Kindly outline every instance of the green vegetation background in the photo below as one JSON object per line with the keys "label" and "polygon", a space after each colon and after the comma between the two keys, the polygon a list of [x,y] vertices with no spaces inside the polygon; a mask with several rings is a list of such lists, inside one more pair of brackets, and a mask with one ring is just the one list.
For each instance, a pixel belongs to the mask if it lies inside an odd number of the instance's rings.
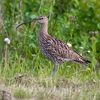
{"label": "green vegetation background", "polygon": [[[33,97],[38,98],[35,100],[93,100],[100,100],[100,1],[98,0],[0,0],[0,89],[3,88],[2,83],[7,91],[8,87],[11,91],[11,94],[19,100],[19,98],[29,98],[28,99]],[[16,26],[20,23],[24,21],[28,21],[38,16],[49,16],[49,26],[48,33],[52,36],[57,38],[67,43],[72,44],[72,48],[74,49],[82,55],[87,59],[91,61],[91,63],[87,65],[83,65],[72,63],[66,63],[57,66],[57,71],[55,79],[48,80],[53,68],[53,64],[42,55],[39,49],[38,45],[38,41],[37,37],[38,37],[39,24],[34,22],[22,26],[16,30]],[[12,41],[10,44],[5,43],[3,39],[8,38]],[[31,94],[30,92],[31,89]]]}
{"label": "green vegetation background", "polygon": [[[41,15],[48,16],[49,16],[49,31],[48,29],[49,34],[67,43],[68,43],[72,44],[72,48],[74,49],[85,57],[91,61],[91,64],[83,66],[78,64],[72,63],[66,63],[57,67],[57,75],[59,76],[63,76],[67,78],[77,77],[78,79],[83,81],[88,80],[94,80],[92,79],[98,80],[100,77],[100,4],[99,0],[1,0],[0,3],[0,11],[1,9],[0,16],[0,65],[0,77],[3,78],[8,79],[9,77],[13,77],[15,74],[20,73],[29,73],[37,77],[42,75],[46,77],[47,76],[49,76],[52,70],[53,66],[53,64],[42,55],[39,50],[37,37],[39,28],[39,24],[31,23],[22,26],[18,29],[16,31],[16,26],[20,23],[24,21],[27,21]],[[11,40],[11,44],[9,45],[3,42],[3,38],[8,38]]]}

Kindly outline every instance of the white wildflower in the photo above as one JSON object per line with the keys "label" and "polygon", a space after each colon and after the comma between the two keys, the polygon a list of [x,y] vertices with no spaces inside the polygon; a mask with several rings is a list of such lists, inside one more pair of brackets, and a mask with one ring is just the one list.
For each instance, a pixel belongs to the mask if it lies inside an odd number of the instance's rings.
{"label": "white wildflower", "polygon": [[82,53],[79,54],[82,56]]}
{"label": "white wildflower", "polygon": [[10,44],[10,42],[11,42],[9,38],[5,38],[4,41],[5,42],[8,44]]}
{"label": "white wildflower", "polygon": [[90,53],[90,50],[87,52]]}
{"label": "white wildflower", "polygon": [[80,49],[85,49],[82,47],[80,47]]}
{"label": "white wildflower", "polygon": [[73,46],[69,43],[66,44],[70,47],[71,47]]}

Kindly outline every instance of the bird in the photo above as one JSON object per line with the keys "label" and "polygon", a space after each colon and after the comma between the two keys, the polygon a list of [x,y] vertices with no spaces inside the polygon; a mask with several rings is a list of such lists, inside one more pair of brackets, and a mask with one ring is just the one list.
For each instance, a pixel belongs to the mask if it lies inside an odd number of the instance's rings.
{"label": "bird", "polygon": [[48,34],[48,17],[44,16],[40,16],[36,18],[33,19],[36,20],[40,25],[40,27],[38,35],[38,42],[40,50],[45,57],[46,57],[53,62],[54,66],[52,72],[52,74],[56,75],[55,74],[57,65],[60,64],[65,63],[63,62],[67,62],[69,61],[78,63],[83,64],[87,64],[91,62],[88,60],[87,60],[74,50],[65,43],[64,42],[60,40],[55,38]]}

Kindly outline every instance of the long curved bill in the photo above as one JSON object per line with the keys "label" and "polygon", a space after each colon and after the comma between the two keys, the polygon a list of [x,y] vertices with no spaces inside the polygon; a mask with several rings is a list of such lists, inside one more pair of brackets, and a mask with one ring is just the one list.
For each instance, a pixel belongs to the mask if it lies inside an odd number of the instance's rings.
{"label": "long curved bill", "polygon": [[16,29],[18,29],[21,25],[29,23],[33,21],[39,20],[39,18],[35,18],[31,20],[26,22],[23,22],[16,26]]}

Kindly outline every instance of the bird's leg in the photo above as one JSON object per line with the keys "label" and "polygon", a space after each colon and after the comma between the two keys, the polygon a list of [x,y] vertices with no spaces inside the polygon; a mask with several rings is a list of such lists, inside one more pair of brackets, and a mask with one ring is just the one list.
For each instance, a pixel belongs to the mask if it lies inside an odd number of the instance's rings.
{"label": "bird's leg", "polygon": [[51,76],[54,75],[55,77],[56,72],[56,68],[57,64],[55,62],[54,64],[54,68],[53,68]]}

